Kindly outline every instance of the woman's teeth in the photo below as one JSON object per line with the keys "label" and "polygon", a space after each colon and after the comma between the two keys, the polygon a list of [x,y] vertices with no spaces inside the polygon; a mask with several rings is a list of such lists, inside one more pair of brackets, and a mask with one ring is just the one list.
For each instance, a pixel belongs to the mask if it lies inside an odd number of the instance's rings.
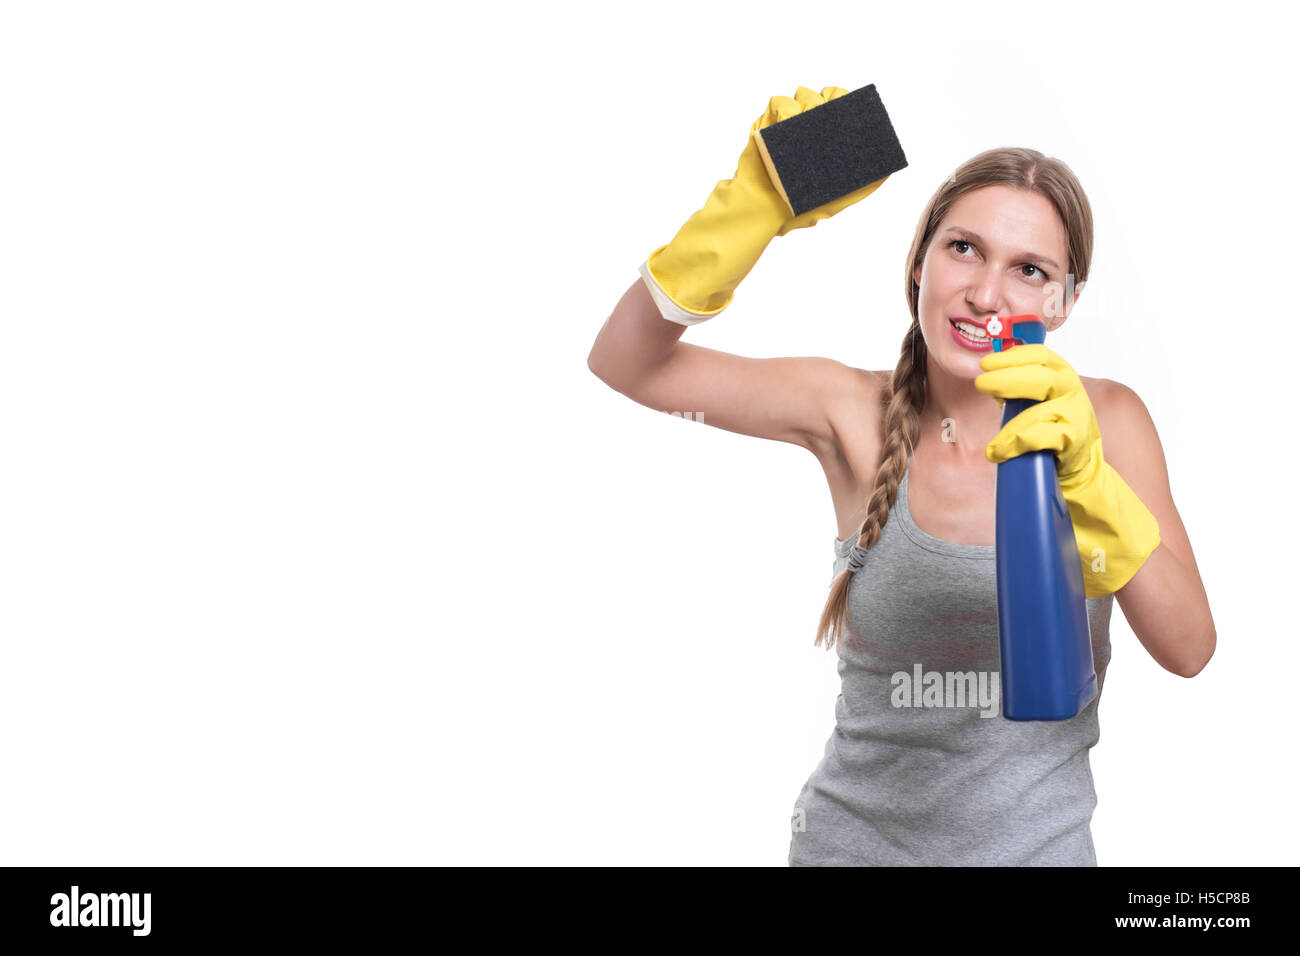
{"label": "woman's teeth", "polygon": [[989,340],[989,335],[983,330],[966,322],[954,322],[954,325],[967,337],[979,341],[985,341]]}

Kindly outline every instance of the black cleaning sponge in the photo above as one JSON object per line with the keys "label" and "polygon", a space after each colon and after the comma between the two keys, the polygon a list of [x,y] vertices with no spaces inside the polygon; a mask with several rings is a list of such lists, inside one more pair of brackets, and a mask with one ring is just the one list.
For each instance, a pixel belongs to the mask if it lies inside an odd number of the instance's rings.
{"label": "black cleaning sponge", "polygon": [[754,132],[770,180],[795,217],[833,201],[905,168],[908,164],[884,106],[873,83]]}

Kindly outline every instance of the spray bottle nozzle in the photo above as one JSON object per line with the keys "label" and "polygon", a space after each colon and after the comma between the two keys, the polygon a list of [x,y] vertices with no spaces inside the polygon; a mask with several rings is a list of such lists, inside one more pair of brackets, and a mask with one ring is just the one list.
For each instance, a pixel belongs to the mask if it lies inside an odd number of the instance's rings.
{"label": "spray bottle nozzle", "polygon": [[994,317],[988,320],[985,331],[993,341],[993,350],[998,353],[1020,344],[1041,344],[1045,341],[1046,325],[1039,316],[1031,314],[1024,314],[1005,317]]}

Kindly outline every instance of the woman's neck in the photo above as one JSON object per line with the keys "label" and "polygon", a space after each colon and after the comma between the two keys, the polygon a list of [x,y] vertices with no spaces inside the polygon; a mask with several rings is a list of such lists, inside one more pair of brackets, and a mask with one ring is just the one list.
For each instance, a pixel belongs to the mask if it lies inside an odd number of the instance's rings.
{"label": "woman's neck", "polygon": [[919,443],[932,447],[951,463],[975,466],[988,461],[984,453],[988,444],[1001,429],[1002,409],[994,398],[976,389],[972,380],[955,377],[930,362],[927,378],[927,395],[925,408],[921,411]]}

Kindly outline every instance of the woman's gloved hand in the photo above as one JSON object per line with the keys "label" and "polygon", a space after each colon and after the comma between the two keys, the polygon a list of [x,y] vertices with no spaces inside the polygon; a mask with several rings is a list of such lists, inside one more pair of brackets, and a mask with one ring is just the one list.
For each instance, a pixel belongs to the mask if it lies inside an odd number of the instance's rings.
{"label": "woman's gloved hand", "polygon": [[842,87],[828,86],[818,93],[799,85],[793,97],[772,96],[765,112],[751,125],[750,134],[733,178],[718,182],[703,207],[689,218],[670,243],[657,247],[639,269],[664,318],[689,326],[713,317],[729,305],[740,282],[750,272],[771,240],[792,230],[811,226],[868,196],[885,181],[886,177],[795,218],[770,180],[752,133],[849,93]]}
{"label": "woman's gloved hand", "polygon": [[1127,584],[1160,542],[1157,520],[1103,457],[1101,436],[1092,405],[1076,372],[1058,355],[1043,344],[1026,344],[984,355],[980,363],[984,372],[973,381],[976,388],[1003,403],[1007,399],[1021,398],[1040,401],[1007,422],[986,448],[986,458],[995,464],[1034,450],[1050,450],[1056,454],[1058,479],[1073,522],[1087,597],[1099,597],[1115,592]]}

